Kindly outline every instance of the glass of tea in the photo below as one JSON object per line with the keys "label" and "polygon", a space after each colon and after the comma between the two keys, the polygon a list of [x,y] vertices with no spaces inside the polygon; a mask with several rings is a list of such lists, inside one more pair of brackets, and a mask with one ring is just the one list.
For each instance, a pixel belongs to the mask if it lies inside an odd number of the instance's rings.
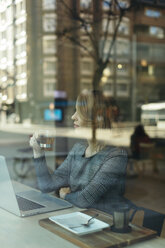
{"label": "glass of tea", "polygon": [[53,149],[55,137],[53,135],[51,131],[44,129],[46,130],[39,130],[38,135],[38,139],[37,139],[41,149],[47,151],[52,151]]}

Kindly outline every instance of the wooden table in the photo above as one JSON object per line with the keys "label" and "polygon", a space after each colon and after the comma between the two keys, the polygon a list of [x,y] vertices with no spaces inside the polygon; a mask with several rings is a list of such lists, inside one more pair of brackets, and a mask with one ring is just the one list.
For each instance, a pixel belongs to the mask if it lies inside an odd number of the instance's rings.
{"label": "wooden table", "polygon": [[[57,215],[67,213],[74,211],[80,211],[76,208],[65,210],[29,217],[21,218],[16,216],[4,210],[0,209],[0,243],[1,247],[10,248],[17,248],[21,247],[26,248],[53,248],[57,247],[68,248],[76,248],[79,247],[67,241],[39,226],[38,221],[41,219],[49,217],[53,215]],[[165,239],[157,238],[150,239],[152,240],[145,241],[129,246],[129,248],[165,248]]]}
{"label": "wooden table", "polygon": [[[39,225],[39,220],[42,219],[47,218],[54,215],[58,215],[68,213],[75,211],[83,210],[78,208],[74,207],[67,209],[38,215],[24,218],[18,217],[0,208],[0,246],[7,248],[17,248],[21,247],[26,248],[53,248],[57,247],[68,248],[76,248],[79,247],[62,238],[48,231]],[[159,238],[156,237],[150,240],[141,242],[127,247],[132,248],[148,248],[146,247],[155,248],[165,248],[165,239]]]}

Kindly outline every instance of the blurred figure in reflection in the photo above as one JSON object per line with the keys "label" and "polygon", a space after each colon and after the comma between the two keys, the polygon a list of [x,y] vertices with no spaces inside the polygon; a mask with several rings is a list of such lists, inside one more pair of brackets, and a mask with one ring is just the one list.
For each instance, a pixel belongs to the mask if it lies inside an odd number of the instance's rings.
{"label": "blurred figure in reflection", "polygon": [[118,122],[119,117],[120,113],[120,110],[114,98],[110,97],[105,97],[106,110],[106,114],[107,116],[106,121],[108,121],[110,123],[109,126],[107,122],[106,128],[111,128],[111,124],[112,120],[114,122]]}
{"label": "blurred figure in reflection", "polygon": [[[32,146],[34,154],[34,163],[38,180],[38,184],[41,191],[45,192],[58,191],[60,197],[81,208],[88,208],[93,207],[104,211],[111,212],[111,206],[118,201],[125,191],[125,182],[127,162],[127,152],[121,148],[114,147],[97,140],[89,139],[86,144],[81,144],[79,143],[75,144],[62,164],[55,170],[53,174],[50,174],[47,168],[44,152],[40,147],[37,141],[37,136],[35,133],[30,140],[30,145]],[[107,103],[105,103],[105,98],[101,92],[97,91],[89,91],[86,93],[81,93],[78,97],[76,103],[76,110],[72,117],[74,128],[81,130],[81,127],[109,128],[111,123],[111,116],[106,114],[107,107]]]}
{"label": "blurred figure in reflection", "polygon": [[130,145],[131,153],[133,158],[138,159],[140,158],[140,143],[151,143],[151,139],[150,138],[146,133],[144,129],[143,125],[139,124],[141,125],[136,126],[134,132],[131,136]]}

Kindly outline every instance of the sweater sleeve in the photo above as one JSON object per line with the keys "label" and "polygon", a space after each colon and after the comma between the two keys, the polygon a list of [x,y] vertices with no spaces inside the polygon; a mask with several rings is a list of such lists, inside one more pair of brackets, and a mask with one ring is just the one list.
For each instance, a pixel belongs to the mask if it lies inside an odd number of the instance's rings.
{"label": "sweater sleeve", "polygon": [[44,192],[50,192],[55,191],[62,187],[66,187],[69,186],[68,179],[69,181],[70,167],[70,162],[72,155],[73,157],[73,152],[71,151],[68,155],[67,157],[61,165],[55,170],[53,174],[50,173],[48,169],[46,161],[45,156],[38,158],[34,159],[35,170],[36,172],[38,185],[41,191]]}
{"label": "sweater sleeve", "polygon": [[101,197],[108,191],[112,190],[116,188],[116,186],[119,186],[126,173],[127,159],[127,153],[123,150],[121,150],[120,154],[113,155],[108,157],[103,164],[88,184],[82,190],[75,192],[70,193],[66,195],[65,200],[66,200],[79,207],[84,208],[88,207],[92,207],[94,203],[98,202]]}

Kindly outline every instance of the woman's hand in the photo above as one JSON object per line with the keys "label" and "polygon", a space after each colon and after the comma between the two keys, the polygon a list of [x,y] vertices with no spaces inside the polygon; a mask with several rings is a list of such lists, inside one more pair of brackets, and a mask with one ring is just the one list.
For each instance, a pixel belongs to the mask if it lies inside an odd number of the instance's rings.
{"label": "woman's hand", "polygon": [[66,195],[70,193],[71,191],[70,187],[64,187],[59,190],[59,194],[60,198],[64,199]]}
{"label": "woman's hand", "polygon": [[34,134],[33,135],[30,139],[29,143],[30,145],[33,149],[34,158],[38,158],[44,155],[44,152],[40,147],[39,143],[37,139],[38,139],[38,134],[36,133]]}

